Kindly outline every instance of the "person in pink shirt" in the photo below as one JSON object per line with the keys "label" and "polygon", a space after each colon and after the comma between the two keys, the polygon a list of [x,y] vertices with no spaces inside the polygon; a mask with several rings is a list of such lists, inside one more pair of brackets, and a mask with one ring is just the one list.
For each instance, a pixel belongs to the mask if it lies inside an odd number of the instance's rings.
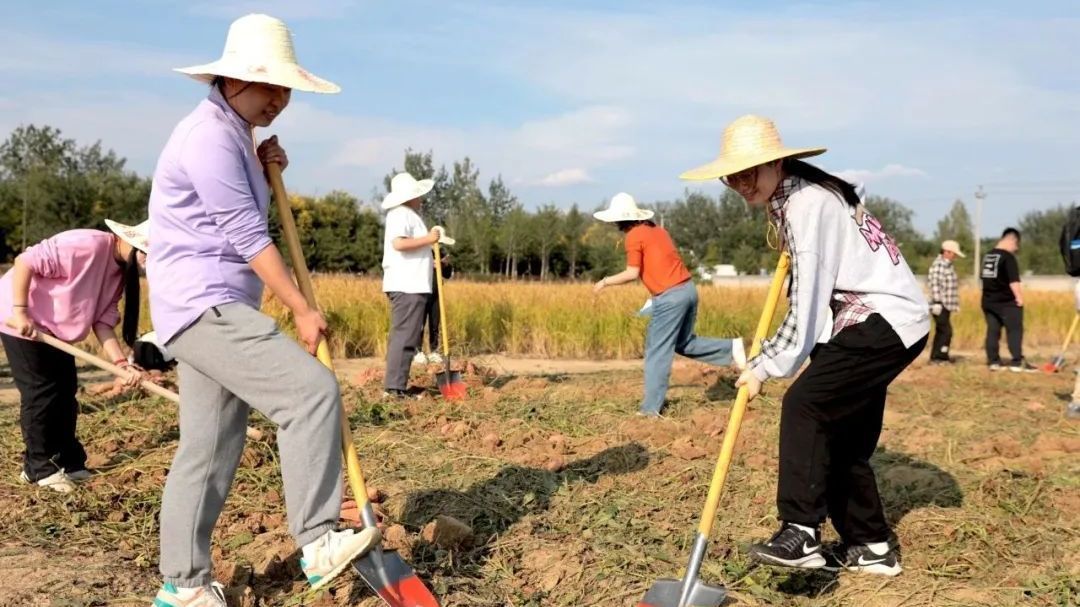
{"label": "person in pink shirt", "polygon": [[[73,357],[35,339],[40,331],[72,344],[86,339],[92,331],[113,363],[124,368],[131,366],[114,330],[121,318],[117,307],[122,295],[125,299],[122,334],[125,344],[134,344],[139,324],[140,298],[140,269],[144,266],[148,247],[148,222],[133,227],[105,220],[112,233],[89,229],[65,231],[26,249],[0,281],[0,312],[7,322],[0,326],[0,335],[21,399],[20,421],[25,448],[21,480],[65,493],[74,490],[74,481],[85,480],[91,474],[86,468],[86,452],[75,434],[78,409],[76,368]],[[136,366],[128,384],[135,385],[144,374]]]}

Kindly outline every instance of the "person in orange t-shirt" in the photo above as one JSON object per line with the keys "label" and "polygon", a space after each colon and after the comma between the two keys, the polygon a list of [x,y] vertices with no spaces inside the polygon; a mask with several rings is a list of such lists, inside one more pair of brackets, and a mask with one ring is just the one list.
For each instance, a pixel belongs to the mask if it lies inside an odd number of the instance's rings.
{"label": "person in orange t-shirt", "polygon": [[603,278],[595,284],[594,290],[598,293],[607,287],[631,282],[640,279],[651,294],[651,317],[646,334],[645,355],[645,393],[639,415],[658,417],[665,401],[674,354],[719,366],[735,364],[742,370],[746,362],[744,346],[741,338],[727,339],[699,337],[694,334],[698,302],[697,290],[668,232],[651,221],[653,211],[639,208],[631,195],[622,192],[613,197],[607,209],[595,213],[594,218],[614,224],[626,235],[627,267],[623,272]]}

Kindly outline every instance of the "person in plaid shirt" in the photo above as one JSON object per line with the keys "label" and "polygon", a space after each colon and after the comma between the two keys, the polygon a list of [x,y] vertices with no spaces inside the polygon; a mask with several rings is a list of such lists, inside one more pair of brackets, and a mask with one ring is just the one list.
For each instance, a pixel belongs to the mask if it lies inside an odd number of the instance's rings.
{"label": "person in plaid shirt", "polygon": [[[777,502],[781,527],[769,540],[751,546],[750,557],[764,564],[804,568],[838,568],[892,576],[900,573],[899,546],[886,521],[870,459],[875,450],[882,427],[887,387],[925,348],[930,327],[928,302],[894,240],[864,207],[853,185],[800,159],[825,152],[823,148],[792,149],[784,146],[771,120],[744,115],[724,131],[721,155],[716,161],[683,174],[683,178],[698,180],[720,179],[753,206],[766,207],[792,260],[788,312],[775,335],[761,344],[761,354],[751,360],[737,383],[754,399],[767,379],[795,375],[808,358],[812,361],[784,394],[780,418],[780,454]],[[820,541],[820,527],[828,517],[842,538],[839,546],[827,551]]]}
{"label": "person in plaid shirt", "polygon": [[931,311],[935,320],[935,331],[930,359],[934,363],[952,363],[949,353],[952,337],[951,314],[959,312],[959,280],[952,262],[958,257],[965,257],[956,241],[948,239],[941,244],[941,252],[929,269],[928,282],[931,293]]}

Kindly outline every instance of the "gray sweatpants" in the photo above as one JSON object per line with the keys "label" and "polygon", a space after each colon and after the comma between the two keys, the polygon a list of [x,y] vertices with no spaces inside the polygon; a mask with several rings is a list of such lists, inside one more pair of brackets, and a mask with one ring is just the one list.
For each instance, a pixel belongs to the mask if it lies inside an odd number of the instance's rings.
{"label": "gray sweatpants", "polygon": [[391,303],[391,324],[388,340],[384,386],[388,390],[403,390],[407,388],[412,359],[421,346],[427,302],[432,295],[397,292],[386,293]]}
{"label": "gray sweatpants", "polygon": [[290,532],[300,547],[336,527],[342,494],[341,437],[341,399],[336,376],[287,336],[280,333],[273,319],[244,304],[233,303],[212,307],[194,324],[166,345],[179,362],[180,416],[180,443],[166,482],[160,519],[161,531],[160,571],[166,582],[181,587],[204,586],[212,581],[210,547],[212,533],[228,493],[245,444],[250,404],[278,426],[277,438]]}

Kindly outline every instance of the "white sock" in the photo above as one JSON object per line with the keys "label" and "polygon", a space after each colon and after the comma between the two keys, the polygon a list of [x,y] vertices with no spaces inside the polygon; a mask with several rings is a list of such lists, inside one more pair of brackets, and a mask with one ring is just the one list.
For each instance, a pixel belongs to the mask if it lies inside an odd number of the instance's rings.
{"label": "white sock", "polygon": [[812,527],[801,525],[793,523],[788,523],[788,524],[809,534],[814,538],[817,539],[818,530]]}
{"label": "white sock", "polygon": [[878,542],[876,543],[872,543],[866,544],[866,547],[870,549],[873,553],[879,556],[883,556],[889,552],[889,546],[888,542]]}

